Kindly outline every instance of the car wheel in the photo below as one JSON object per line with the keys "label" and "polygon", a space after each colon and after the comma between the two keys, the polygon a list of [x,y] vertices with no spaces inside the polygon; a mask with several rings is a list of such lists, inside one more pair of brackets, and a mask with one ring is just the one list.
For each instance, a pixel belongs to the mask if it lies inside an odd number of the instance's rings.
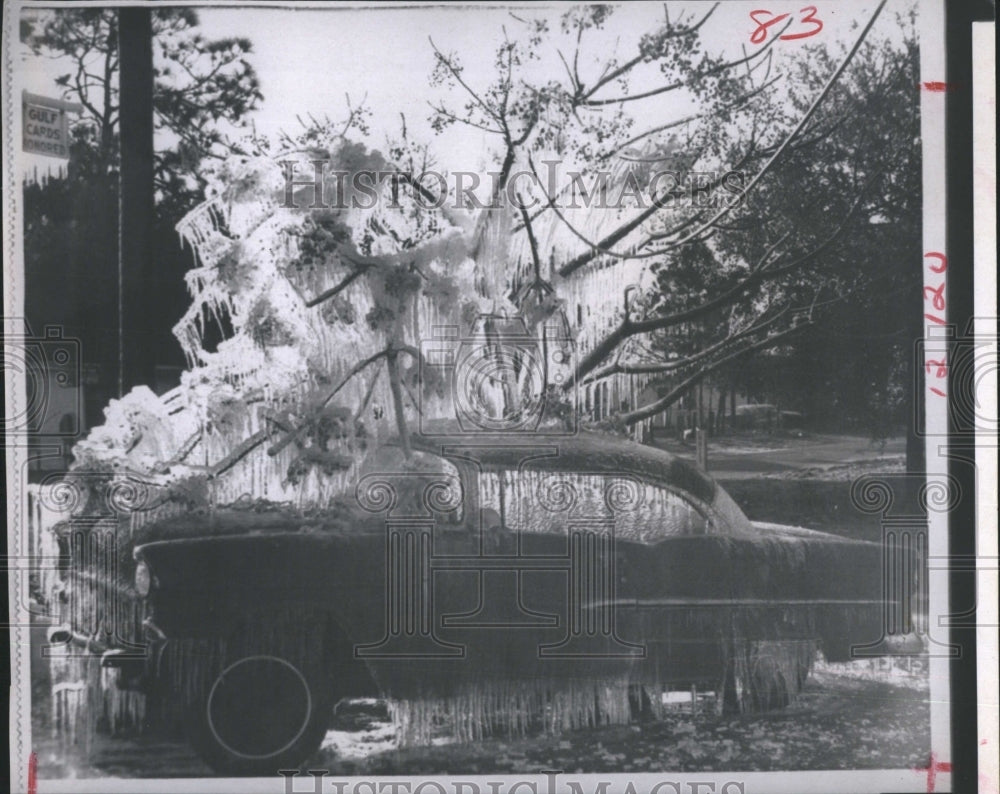
{"label": "car wheel", "polygon": [[189,714],[189,736],[194,749],[217,772],[230,775],[272,776],[282,769],[296,768],[318,750],[330,721],[333,705],[333,687],[321,674],[305,672],[287,658],[267,653],[252,653],[228,660]]}

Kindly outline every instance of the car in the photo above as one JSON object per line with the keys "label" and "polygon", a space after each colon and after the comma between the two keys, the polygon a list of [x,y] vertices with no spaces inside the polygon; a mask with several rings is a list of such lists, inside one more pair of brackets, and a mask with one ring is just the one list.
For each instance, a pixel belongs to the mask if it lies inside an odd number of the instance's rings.
{"label": "car", "polygon": [[[804,529],[751,522],[714,480],[677,456],[612,435],[583,432],[550,440],[448,429],[387,442],[373,452],[357,478],[355,490],[321,512],[259,502],[184,513],[137,528],[121,560],[122,575],[133,575],[119,613],[129,628],[115,633],[126,640],[95,646],[90,632],[80,642],[101,651],[105,670],[116,673],[118,689],[143,693],[142,720],[146,725],[182,725],[197,752],[222,774],[270,774],[299,765],[318,749],[338,701],[376,696],[388,701],[401,743],[422,744],[442,732],[470,742],[487,735],[555,731],[662,716],[668,691],[702,691],[719,711],[748,712],[782,708],[801,690],[819,647],[830,661],[851,659],[852,648],[880,649],[887,610],[881,545]],[[99,553],[74,559],[72,581],[92,588]],[[62,640],[81,636],[70,626]]]}

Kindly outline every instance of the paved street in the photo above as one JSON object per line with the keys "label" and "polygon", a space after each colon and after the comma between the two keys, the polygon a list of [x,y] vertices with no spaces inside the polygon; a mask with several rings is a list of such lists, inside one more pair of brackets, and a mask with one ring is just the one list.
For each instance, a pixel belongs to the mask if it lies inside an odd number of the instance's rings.
{"label": "paved street", "polygon": [[[863,436],[818,435],[806,434],[801,437],[785,436],[724,437],[719,439],[709,439],[709,472],[720,479],[737,479],[789,473],[813,473],[821,479],[839,468],[877,468],[882,471],[901,464],[905,457],[906,438],[889,439],[884,447]],[[693,444],[685,445],[675,439],[664,438],[664,430],[659,437],[654,438],[654,446],[692,460],[695,454]]]}

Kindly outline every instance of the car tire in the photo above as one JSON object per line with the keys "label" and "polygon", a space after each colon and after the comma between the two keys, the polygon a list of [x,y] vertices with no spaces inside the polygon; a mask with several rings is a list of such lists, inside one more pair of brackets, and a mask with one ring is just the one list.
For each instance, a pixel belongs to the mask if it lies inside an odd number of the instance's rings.
{"label": "car tire", "polygon": [[261,652],[229,658],[223,668],[198,699],[188,715],[188,738],[198,755],[218,773],[230,776],[276,776],[279,770],[296,769],[318,750],[330,723],[334,702],[333,686],[325,676],[314,671],[304,671],[291,660],[276,654]]}

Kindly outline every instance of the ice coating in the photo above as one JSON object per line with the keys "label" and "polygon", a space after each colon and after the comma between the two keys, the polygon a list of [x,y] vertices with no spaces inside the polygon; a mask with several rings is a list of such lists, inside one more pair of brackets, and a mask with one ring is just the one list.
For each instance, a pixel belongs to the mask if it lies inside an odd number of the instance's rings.
{"label": "ice coating", "polygon": [[[553,213],[539,213],[532,222],[542,255],[537,270],[523,232],[521,214],[510,205],[466,214],[451,207],[431,208],[388,180],[380,182],[378,200],[357,202],[351,179],[325,182],[326,210],[311,210],[313,186],[298,187],[287,205],[286,179],[289,167],[299,181],[314,173],[313,160],[327,160],[327,173],[394,170],[380,153],[338,137],[317,148],[276,157],[231,157],[209,175],[208,200],[186,216],[176,228],[195,258],[185,280],[193,301],[173,330],[189,364],[177,389],[159,397],[140,387],[108,406],[105,422],[77,447],[77,467],[126,470],[170,482],[195,475],[207,479],[211,501],[221,505],[245,495],[317,507],[350,487],[365,452],[394,430],[394,398],[384,362],[356,368],[390,344],[417,349],[447,328],[467,334],[472,316],[485,312],[527,316],[531,333],[540,334],[539,318],[553,313],[563,323],[556,336],[573,340],[575,362],[622,318],[625,288],[634,287],[638,297],[651,285],[651,274],[643,261],[600,257],[565,278],[558,275],[558,263],[579,254],[580,242]],[[564,395],[580,415],[606,416],[612,407],[635,408],[650,376],[616,373],[597,383],[578,383]],[[454,396],[440,389],[414,394],[417,362],[407,354],[399,355],[403,410],[408,420],[455,416]],[[566,211],[575,227],[598,236],[613,213],[580,207]],[[422,288],[406,300],[395,294],[399,273],[419,273]],[[308,247],[311,233],[339,236],[340,246],[317,257]],[[281,439],[309,424],[337,427],[334,436],[301,432],[291,445]],[[211,350],[205,344],[210,327],[232,328],[232,333]],[[488,398],[492,380],[478,385]],[[549,291],[532,287],[540,278]]]}
{"label": "ice coating", "polygon": [[[213,503],[226,504],[245,496],[300,505],[322,505],[349,486],[365,453],[391,427],[393,399],[387,377],[375,366],[354,373],[354,366],[385,349],[388,341],[416,348],[435,326],[460,325],[463,315],[490,307],[484,299],[470,307],[454,296],[476,300],[476,264],[469,255],[468,230],[450,220],[448,212],[422,207],[403,191],[391,202],[386,195],[369,209],[354,207],[348,192],[343,205],[318,214],[284,205],[284,162],[293,162],[299,174],[311,172],[310,152],[282,158],[232,158],[211,177],[209,200],[182,219],[177,232],[194,253],[195,266],[185,275],[192,302],[173,331],[189,363],[178,388],[160,396],[140,386],[107,406],[104,423],[77,445],[75,468],[126,471],[167,484],[188,476],[205,477]],[[387,303],[393,307],[392,274],[405,268],[419,272],[427,283],[406,303],[391,330],[369,317]],[[330,171],[388,168],[380,154],[340,139],[327,151]],[[344,237],[338,250],[321,261],[304,257],[302,240],[320,221]],[[204,342],[211,324],[230,325],[232,334],[211,351]],[[310,422],[323,429],[302,434],[294,444],[274,449],[284,436]],[[365,272],[332,300],[316,300],[359,269]],[[449,406],[433,394],[421,402],[424,411],[446,411]],[[412,378],[417,362],[401,356],[402,376]],[[415,396],[408,394],[407,412],[415,413]]]}
{"label": "ice coating", "polygon": [[578,519],[603,519],[613,523],[615,537],[648,543],[664,537],[682,534],[702,534],[712,529],[706,506],[696,506],[692,497],[661,485],[655,485],[631,476],[580,472],[549,472],[504,470],[483,472],[478,478],[480,506],[494,511],[505,518],[508,530],[535,533],[567,532],[572,521]]}

